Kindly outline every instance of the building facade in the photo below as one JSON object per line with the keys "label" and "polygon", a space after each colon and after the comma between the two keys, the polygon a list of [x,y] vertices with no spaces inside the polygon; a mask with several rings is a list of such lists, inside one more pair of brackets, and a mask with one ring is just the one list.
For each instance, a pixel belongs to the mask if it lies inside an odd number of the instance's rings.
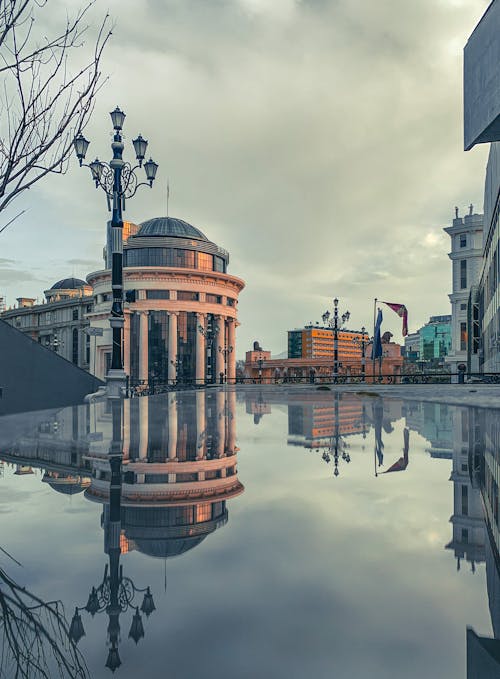
{"label": "building facade", "polygon": [[452,334],[451,315],[442,315],[438,316],[431,316],[428,323],[419,329],[419,361],[426,364],[430,367],[442,367],[451,348],[452,340]]}
{"label": "building facade", "polygon": [[[124,368],[132,384],[189,382],[196,385],[224,381],[235,382],[236,373],[236,336],[238,295],[245,286],[242,280],[227,273],[229,258],[228,252],[209,240],[200,230],[184,221],[170,217],[161,217],[148,220],[140,225],[136,233],[132,233],[123,245],[124,312],[125,320],[123,346]],[[92,347],[91,363],[96,365],[96,375],[104,377],[110,364],[112,350],[109,317],[112,301],[110,260],[104,269],[87,275],[87,282],[93,287],[94,307],[89,317],[92,326],[101,328],[103,333]]]}
{"label": "building facade", "polygon": [[[481,273],[483,236],[483,214],[474,214],[472,204],[468,214],[463,217],[459,216],[457,207],[452,225],[443,229],[450,236],[451,244],[451,250],[448,256],[452,262],[452,291],[449,297],[451,304],[451,348],[445,359],[453,374],[457,374],[457,366],[461,364],[468,365],[468,338],[470,332],[468,318],[468,307],[471,288],[477,285]],[[468,367],[468,371],[476,372],[479,368],[477,352],[473,360],[473,364]]]}
{"label": "building facade", "polygon": [[81,368],[90,370],[90,336],[84,331],[89,327],[88,315],[92,312],[93,306],[92,287],[82,280],[73,277],[60,280],[44,293],[46,301],[42,304],[36,304],[34,298],[17,298],[18,306],[1,313],[1,319],[26,334],[41,345],[54,351],[67,360]]}
{"label": "building facade", "polygon": [[[334,332],[332,328],[309,325],[302,328],[288,331],[288,358],[294,359],[299,358],[330,358],[333,362],[334,350]],[[339,361],[355,359],[361,359],[362,351],[362,340],[366,347],[369,341],[369,335],[365,332],[342,329],[338,331],[338,349]]]}

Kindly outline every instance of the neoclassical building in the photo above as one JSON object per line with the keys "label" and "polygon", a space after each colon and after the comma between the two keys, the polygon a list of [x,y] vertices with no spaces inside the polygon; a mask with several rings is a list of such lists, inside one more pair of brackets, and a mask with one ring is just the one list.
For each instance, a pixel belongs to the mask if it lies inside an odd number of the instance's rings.
{"label": "neoclassical building", "polygon": [[[125,320],[123,346],[124,368],[132,384],[188,382],[202,384],[225,380],[234,383],[236,375],[236,336],[238,295],[245,285],[242,280],[227,273],[229,253],[211,241],[198,229],[182,220],[170,217],[157,217],[144,222],[132,230],[123,247],[124,311]],[[101,327],[103,334],[91,346],[91,365],[96,365],[95,374],[104,378],[110,363],[112,347],[109,317],[112,300],[110,263],[105,253],[106,269],[87,275],[87,283],[92,286],[95,305],[88,317],[92,327]]]}

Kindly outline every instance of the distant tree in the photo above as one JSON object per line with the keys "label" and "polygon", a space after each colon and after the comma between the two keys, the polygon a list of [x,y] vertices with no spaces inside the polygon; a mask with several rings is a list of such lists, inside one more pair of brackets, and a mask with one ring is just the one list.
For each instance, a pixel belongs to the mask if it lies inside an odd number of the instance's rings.
{"label": "distant tree", "polygon": [[[100,70],[101,55],[110,35],[108,14],[104,19],[88,55],[82,60],[78,49],[85,45],[84,37],[88,31],[87,16],[95,0],[91,0],[72,17],[67,16],[59,30],[55,28],[51,35],[46,35],[43,27],[56,25],[58,16],[49,16],[50,6],[49,0],[0,0],[0,74],[2,81],[0,95],[0,213],[20,194],[50,173],[65,173],[74,137],[85,127],[92,112],[96,95],[103,82]],[[78,60],[79,66],[72,65],[73,59]]]}

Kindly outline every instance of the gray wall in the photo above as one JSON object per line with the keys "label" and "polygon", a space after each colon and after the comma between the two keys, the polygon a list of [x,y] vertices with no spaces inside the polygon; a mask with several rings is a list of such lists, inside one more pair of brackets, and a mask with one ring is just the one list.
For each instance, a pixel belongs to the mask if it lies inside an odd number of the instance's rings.
{"label": "gray wall", "polygon": [[0,399],[0,415],[18,412],[54,408],[82,403],[85,395],[96,391],[103,382],[59,356],[54,352],[44,347],[8,324],[0,320],[0,387],[2,391]]}
{"label": "gray wall", "polygon": [[493,0],[469,39],[464,49],[464,150],[469,150],[477,143],[500,141],[500,0]]}

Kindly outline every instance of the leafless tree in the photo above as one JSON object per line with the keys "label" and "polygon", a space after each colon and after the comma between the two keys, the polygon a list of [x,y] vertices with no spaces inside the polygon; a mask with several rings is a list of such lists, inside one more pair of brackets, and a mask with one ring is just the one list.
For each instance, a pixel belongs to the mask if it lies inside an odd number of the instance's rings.
{"label": "leafless tree", "polygon": [[89,679],[89,675],[84,659],[70,635],[61,601],[46,602],[14,581],[4,570],[0,567],[0,679]]}
{"label": "leafless tree", "polygon": [[83,60],[79,48],[85,45],[85,38],[91,33],[88,23],[89,13],[96,0],[92,0],[71,17],[67,16],[60,30],[48,36],[44,34],[44,27],[56,22],[57,16],[49,16],[51,0],[0,0],[0,213],[21,193],[50,173],[65,173],[74,137],[84,128],[92,112],[96,95],[103,82],[100,67],[103,50],[111,33],[107,14],[92,44],[92,54],[85,53]]}

